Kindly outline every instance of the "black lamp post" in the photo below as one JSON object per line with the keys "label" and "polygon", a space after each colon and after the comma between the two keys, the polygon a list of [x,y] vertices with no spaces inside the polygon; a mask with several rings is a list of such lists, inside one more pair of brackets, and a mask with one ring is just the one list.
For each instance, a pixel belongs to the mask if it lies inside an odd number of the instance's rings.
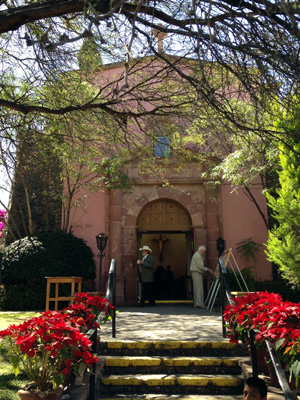
{"label": "black lamp post", "polygon": [[106,256],[105,255],[104,251],[106,247],[108,239],[108,237],[105,233],[101,233],[96,236],[96,237],[98,252],[98,257],[100,257],[99,277],[98,282],[98,290],[100,293],[101,289],[101,285],[102,267],[102,258]]}
{"label": "black lamp post", "polygon": [[217,240],[217,249],[219,253],[219,255],[220,257],[223,253],[225,249],[225,240],[223,240],[220,236]]}

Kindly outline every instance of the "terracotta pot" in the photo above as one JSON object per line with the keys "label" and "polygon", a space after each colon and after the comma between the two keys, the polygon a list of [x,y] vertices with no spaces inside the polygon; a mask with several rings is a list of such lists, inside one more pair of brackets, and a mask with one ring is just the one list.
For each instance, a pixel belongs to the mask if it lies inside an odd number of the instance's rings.
{"label": "terracotta pot", "polygon": [[[269,359],[269,354],[267,349],[261,348],[257,347],[259,348],[256,348],[258,372],[267,375],[269,374],[268,368],[267,364],[266,359]],[[252,361],[251,355],[250,346],[248,346],[250,354],[250,360]]]}
{"label": "terracotta pot", "polygon": [[39,391],[36,389],[32,389],[24,387],[25,388],[21,388],[18,392],[18,394],[21,400],[60,400],[63,392],[63,388],[59,387],[55,389],[51,389],[44,391]]}

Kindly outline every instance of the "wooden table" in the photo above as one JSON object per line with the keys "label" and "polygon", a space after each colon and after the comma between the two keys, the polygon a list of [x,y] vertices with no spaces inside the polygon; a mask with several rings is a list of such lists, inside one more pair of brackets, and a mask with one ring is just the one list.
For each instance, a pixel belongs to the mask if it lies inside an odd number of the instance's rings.
{"label": "wooden table", "polygon": [[[70,301],[72,304],[74,300],[75,286],[77,283],[77,288],[76,292],[79,293],[81,292],[81,288],[82,278],[80,277],[46,277],[47,281],[46,304],[46,311],[50,310],[49,309],[49,303],[52,301],[56,302],[55,303],[55,311],[58,311],[58,302],[61,301]],[[59,284],[67,284],[65,283],[71,284],[71,292],[70,296],[63,297],[59,297]],[[50,290],[51,284],[55,284],[55,296],[56,297],[50,298]]]}

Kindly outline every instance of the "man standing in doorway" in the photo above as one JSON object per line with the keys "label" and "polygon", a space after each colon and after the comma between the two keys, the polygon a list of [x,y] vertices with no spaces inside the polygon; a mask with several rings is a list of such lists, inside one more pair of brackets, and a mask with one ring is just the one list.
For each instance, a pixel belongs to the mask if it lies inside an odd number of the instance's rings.
{"label": "man standing in doorway", "polygon": [[193,288],[194,308],[206,308],[204,304],[203,279],[203,273],[207,271],[213,274],[212,270],[204,266],[204,259],[206,250],[206,246],[200,246],[193,256],[191,262],[190,270],[191,272],[193,283]]}
{"label": "man standing in doorway", "polygon": [[140,304],[143,308],[145,300],[149,300],[149,306],[155,306],[154,287],[154,257],[150,254],[152,251],[148,246],[144,246],[138,250],[140,250],[142,254],[142,260],[138,260],[137,262],[139,266],[139,276],[142,286],[141,302]]}

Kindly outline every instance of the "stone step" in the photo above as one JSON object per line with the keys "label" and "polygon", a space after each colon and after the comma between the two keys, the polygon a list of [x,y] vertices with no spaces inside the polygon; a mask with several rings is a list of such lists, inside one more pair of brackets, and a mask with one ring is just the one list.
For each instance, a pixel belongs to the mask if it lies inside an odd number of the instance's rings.
{"label": "stone step", "polygon": [[112,395],[115,393],[138,393],[191,394],[209,394],[213,395],[218,394],[242,394],[243,380],[242,376],[232,375],[204,375],[182,374],[131,374],[125,374],[121,375],[102,375],[102,393],[108,393]]}
{"label": "stone step", "polygon": [[239,361],[248,355],[248,349],[244,346],[234,344],[226,341],[136,341],[114,340],[100,343],[100,352],[105,358],[105,365],[101,380],[101,397],[120,395],[124,397],[140,397],[146,394],[158,396],[186,396],[190,395],[197,396],[232,396],[242,396],[243,382]]}
{"label": "stone step", "polygon": [[239,363],[241,361],[241,357],[192,357],[194,356],[186,357],[165,356],[163,357],[155,356],[151,357],[147,356],[107,356],[105,360],[105,373],[110,374],[122,374],[125,369],[127,373],[138,373],[142,374],[149,373],[155,373],[164,372],[169,374],[178,373],[183,370],[185,373],[194,374],[202,374],[207,373],[212,374],[216,373],[220,374],[224,374],[228,373],[233,374],[240,374],[241,370]]}
{"label": "stone step", "polygon": [[228,356],[233,354],[236,356],[248,356],[248,350],[246,346],[239,344],[230,343],[229,341],[220,341],[222,342],[214,341],[133,341],[116,340],[112,341],[100,342],[99,347],[99,353],[102,355],[140,355],[149,356],[156,355],[193,356],[219,356],[217,357]]}
{"label": "stone step", "polygon": [[195,395],[181,395],[147,394],[143,395],[139,394],[126,395],[120,394],[116,394],[112,397],[105,397],[105,393],[103,396],[98,397],[98,400],[242,400],[242,395],[213,395],[215,396],[207,395],[202,395],[204,394],[199,395],[193,394]]}

